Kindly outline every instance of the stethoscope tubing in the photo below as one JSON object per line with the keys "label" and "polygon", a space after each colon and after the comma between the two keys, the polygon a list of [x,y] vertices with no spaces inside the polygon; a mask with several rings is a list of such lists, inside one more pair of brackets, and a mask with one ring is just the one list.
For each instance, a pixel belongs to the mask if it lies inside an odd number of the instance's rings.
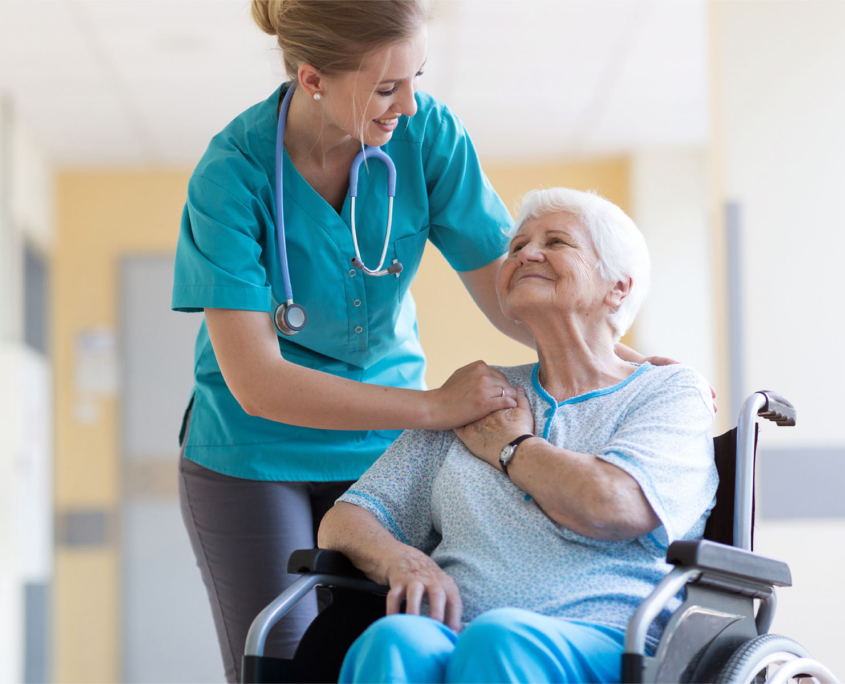
{"label": "stethoscope tubing", "polygon": [[389,195],[388,202],[388,214],[386,234],[382,254],[378,266],[374,269],[367,268],[360,255],[356,231],[355,206],[355,195],[350,198],[350,224],[356,256],[355,264],[359,269],[372,276],[377,276],[388,275],[388,270],[382,270],[385,261],[389,243],[389,239],[391,231],[393,210],[394,197]]}
{"label": "stethoscope tubing", "polygon": [[[403,266],[395,259],[390,267],[383,269],[387,253],[391,231],[396,182],[396,171],[394,163],[388,155],[378,147],[362,146],[362,150],[356,156],[351,165],[349,186],[350,206],[350,224],[355,253],[352,264],[366,274],[372,276],[381,276],[393,274],[398,278]],[[361,257],[356,230],[356,203],[359,169],[368,157],[382,161],[386,165],[388,176],[388,215],[386,232],[380,261],[376,269],[367,268]],[[307,321],[307,315],[302,305],[294,304],[287,256],[284,220],[283,181],[284,134],[289,107],[296,84],[291,82],[280,107],[277,126],[275,167],[276,179],[275,183],[276,199],[275,223],[280,267],[282,274],[285,302],[277,307],[274,317],[277,327],[282,334],[293,335],[300,331]],[[295,319],[290,316],[295,313]]]}
{"label": "stethoscope tubing", "polygon": [[288,111],[295,86],[295,82],[292,82],[284,98],[280,109],[277,128],[275,165],[276,181],[275,185],[276,195],[276,210],[275,214],[276,234],[285,298],[288,304],[293,303],[293,299],[287,255],[284,222],[283,199],[283,167],[284,145],[284,131]]}

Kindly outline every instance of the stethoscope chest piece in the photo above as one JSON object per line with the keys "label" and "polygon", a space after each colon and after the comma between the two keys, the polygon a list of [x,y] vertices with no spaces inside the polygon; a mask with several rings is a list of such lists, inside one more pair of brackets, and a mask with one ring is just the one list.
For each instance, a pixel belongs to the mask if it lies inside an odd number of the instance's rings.
{"label": "stethoscope chest piece", "polygon": [[281,333],[287,336],[293,336],[302,330],[305,326],[307,322],[307,314],[305,310],[301,305],[291,302],[286,302],[279,305],[276,309],[274,315],[274,321],[277,328]]}

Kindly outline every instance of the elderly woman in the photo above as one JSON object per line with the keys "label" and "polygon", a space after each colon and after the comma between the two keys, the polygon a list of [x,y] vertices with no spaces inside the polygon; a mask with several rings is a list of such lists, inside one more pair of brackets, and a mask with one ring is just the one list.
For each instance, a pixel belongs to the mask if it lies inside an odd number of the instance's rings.
{"label": "elderly woman", "polygon": [[[387,599],[388,616],[372,625],[351,648],[342,668],[341,681],[398,682],[619,682],[625,628],[636,607],[666,573],[665,552],[672,540],[700,538],[718,486],[710,430],[714,414],[707,382],[688,366],[632,365],[615,356],[614,345],[631,324],[649,286],[649,256],[641,233],[621,209],[594,194],[554,188],[527,194],[507,258],[498,273],[497,290],[503,313],[526,326],[536,340],[538,364],[501,369],[519,393],[518,408],[500,411],[455,431],[406,431],[328,513],[319,531],[319,547],[342,551],[374,581],[391,586]],[[668,611],[649,633],[649,646],[654,649]],[[406,614],[398,614],[404,598]]]}

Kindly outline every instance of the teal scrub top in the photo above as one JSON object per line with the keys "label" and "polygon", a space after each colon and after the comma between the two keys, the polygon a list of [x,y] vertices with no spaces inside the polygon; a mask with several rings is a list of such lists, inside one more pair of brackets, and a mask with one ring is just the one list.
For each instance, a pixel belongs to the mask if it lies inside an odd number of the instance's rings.
{"label": "teal scrub top", "polygon": [[[412,117],[402,117],[390,141],[382,147],[394,161],[397,173],[392,230],[385,265],[398,258],[404,268],[399,276],[369,277],[350,265],[355,252],[350,229],[348,195],[339,215],[300,175],[285,153],[283,164],[284,207],[288,261],[294,300],[307,309],[308,326],[293,338],[278,334],[280,354],[292,363],[360,382],[424,390],[425,358],[418,339],[415,304],[409,290],[427,241],[431,240],[457,272],[481,268],[505,253],[511,217],[481,170],[475,150],[461,122],[446,106],[424,93],[416,93],[418,112]],[[190,178],[177,248],[172,305],[174,311],[199,312],[207,307],[272,312],[284,297],[275,228],[275,147],[278,104],[288,86],[284,85],[264,101],[243,112],[215,137]],[[191,422],[184,457],[212,470],[238,478],[279,481],[332,481],[357,479],[402,431],[338,431],[299,427],[248,415],[226,386],[203,321],[196,340]],[[387,177],[383,163],[371,160],[360,169],[355,223],[362,259],[370,268],[379,263],[387,220]]]}

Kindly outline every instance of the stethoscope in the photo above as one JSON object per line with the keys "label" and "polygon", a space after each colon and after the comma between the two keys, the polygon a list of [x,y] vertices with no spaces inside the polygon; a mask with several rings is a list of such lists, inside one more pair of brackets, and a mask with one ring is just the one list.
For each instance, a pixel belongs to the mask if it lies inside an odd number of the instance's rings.
{"label": "stethoscope", "polygon": [[[381,276],[393,274],[398,278],[403,267],[396,258],[388,268],[383,269],[390,238],[395,193],[396,173],[395,166],[389,156],[378,147],[364,147],[353,160],[350,172],[349,186],[350,206],[350,224],[355,251],[355,255],[351,260],[351,264],[369,276]],[[383,249],[378,266],[374,269],[367,268],[361,258],[356,231],[355,206],[358,186],[359,166],[368,158],[377,159],[385,164],[388,174],[388,211],[387,226]],[[287,257],[284,226],[283,195],[283,171],[284,133],[288,110],[295,86],[292,82],[283,100],[279,113],[276,144],[275,170],[276,174],[276,229],[279,255],[286,301],[277,306],[274,315],[274,322],[280,333],[289,336],[294,335],[303,329],[307,322],[307,314],[305,308],[293,301]]]}

